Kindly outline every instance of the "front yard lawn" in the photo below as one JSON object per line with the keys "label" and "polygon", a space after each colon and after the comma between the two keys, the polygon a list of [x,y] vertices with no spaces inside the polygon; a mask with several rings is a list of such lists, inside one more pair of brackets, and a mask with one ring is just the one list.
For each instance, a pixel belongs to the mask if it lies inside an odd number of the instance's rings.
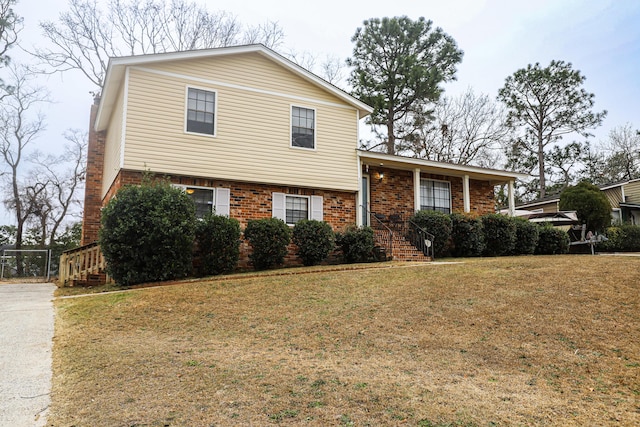
{"label": "front yard lawn", "polygon": [[470,426],[519,425],[640,425],[640,258],[601,256],[539,256],[464,260],[464,264],[400,265],[383,269],[320,272],[301,275],[237,278],[196,282],[126,292],[57,300],[52,403],[48,426],[121,426],[350,425]]}

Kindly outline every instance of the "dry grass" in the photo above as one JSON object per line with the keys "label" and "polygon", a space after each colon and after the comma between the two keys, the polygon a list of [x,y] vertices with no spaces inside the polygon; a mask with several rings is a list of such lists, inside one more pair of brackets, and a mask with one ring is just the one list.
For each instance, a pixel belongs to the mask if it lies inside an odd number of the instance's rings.
{"label": "dry grass", "polygon": [[328,271],[296,276],[262,277],[195,283],[57,301],[52,403],[50,426],[114,426],[349,425],[476,426],[499,425],[640,425],[640,309],[640,258],[572,256],[466,260],[462,265],[436,265],[340,272]]}

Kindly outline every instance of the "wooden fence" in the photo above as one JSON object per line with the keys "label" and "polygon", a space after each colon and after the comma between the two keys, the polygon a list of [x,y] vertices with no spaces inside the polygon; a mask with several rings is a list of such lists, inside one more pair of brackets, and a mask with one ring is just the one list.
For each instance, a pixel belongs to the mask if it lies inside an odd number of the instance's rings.
{"label": "wooden fence", "polygon": [[97,242],[71,250],[63,252],[60,257],[58,286],[62,287],[79,285],[86,286],[92,286],[104,284],[110,281],[105,269],[105,261]]}

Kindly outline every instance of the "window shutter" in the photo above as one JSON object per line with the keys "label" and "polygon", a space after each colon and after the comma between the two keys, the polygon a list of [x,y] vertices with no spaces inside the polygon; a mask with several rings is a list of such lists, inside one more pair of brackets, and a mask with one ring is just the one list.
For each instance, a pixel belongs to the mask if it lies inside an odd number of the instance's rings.
{"label": "window shutter", "polygon": [[230,189],[226,188],[216,188],[215,197],[215,211],[216,215],[227,216],[227,218],[230,214]]}
{"label": "window shutter", "polygon": [[311,215],[310,219],[321,221],[323,221],[323,196],[311,196]]}
{"label": "window shutter", "polygon": [[286,221],[286,209],[285,194],[281,193],[273,192],[272,195],[272,216],[281,220]]}

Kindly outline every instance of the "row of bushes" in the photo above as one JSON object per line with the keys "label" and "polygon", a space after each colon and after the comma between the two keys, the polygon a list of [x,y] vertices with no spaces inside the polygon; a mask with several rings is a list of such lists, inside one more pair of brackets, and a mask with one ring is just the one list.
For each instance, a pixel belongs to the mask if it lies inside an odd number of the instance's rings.
{"label": "row of bushes", "polygon": [[[241,230],[237,220],[212,214],[201,220],[196,220],[194,203],[183,191],[163,181],[135,186],[124,186],[103,210],[100,244],[107,263],[108,272],[117,283],[124,285],[181,278],[193,274],[200,276],[214,275],[233,271],[239,262]],[[495,214],[474,218],[457,214],[448,215],[431,211],[420,211],[412,218],[418,225],[435,235],[434,247],[436,256],[493,256],[537,253],[542,254],[565,253],[568,247],[568,237],[565,232],[549,227],[539,227],[524,220]],[[305,265],[321,264],[338,246],[346,263],[375,261],[373,229],[350,227],[342,233],[335,234],[327,223],[310,220],[301,221],[292,229],[277,218],[248,221],[244,236],[252,248],[249,258],[255,269],[266,269],[283,263],[291,240],[297,247],[297,255]]]}
{"label": "row of bushes", "polygon": [[569,244],[569,237],[565,231],[549,226],[540,226],[530,222],[525,219],[497,214],[489,214],[479,217],[473,217],[456,213],[452,214],[446,214],[434,211],[419,211],[412,217],[412,221],[422,228],[434,235],[434,252],[436,257],[452,256],[457,257],[492,256],[538,254],[559,254],[568,252]]}
{"label": "row of bushes", "polygon": [[[107,262],[107,270],[117,283],[124,285],[181,278],[190,275],[205,276],[226,273],[235,270],[239,260],[241,232],[240,223],[235,219],[211,214],[200,220],[196,220],[194,204],[183,191],[163,181],[135,186],[125,186],[118,193],[103,209],[100,236],[101,249]],[[249,258],[255,269],[266,269],[283,263],[291,241],[297,245],[297,255],[306,266],[322,263],[337,246],[342,250],[344,263],[371,261],[374,245],[373,230],[366,228],[362,229],[350,228],[343,233],[335,234],[328,223],[313,220],[301,221],[292,229],[279,219],[270,218],[261,220],[249,221],[243,235],[252,248]]]}

